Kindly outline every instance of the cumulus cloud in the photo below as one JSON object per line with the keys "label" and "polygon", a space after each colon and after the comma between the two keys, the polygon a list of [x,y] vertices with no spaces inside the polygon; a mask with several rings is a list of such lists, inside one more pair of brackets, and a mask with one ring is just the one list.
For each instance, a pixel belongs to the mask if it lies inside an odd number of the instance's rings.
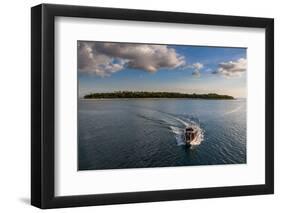
{"label": "cumulus cloud", "polygon": [[193,70],[192,75],[198,77],[202,76],[201,75],[201,71],[200,73],[201,69],[205,66],[201,63],[198,62],[193,64],[189,67],[193,68]]}
{"label": "cumulus cloud", "polygon": [[241,74],[247,70],[247,61],[245,58],[241,58],[235,61],[231,61],[225,62],[219,64],[218,69],[212,72],[213,74],[217,74],[222,75],[228,77],[241,76]]}
{"label": "cumulus cloud", "polygon": [[175,68],[184,65],[185,61],[184,57],[178,54],[175,49],[171,48],[166,45],[158,45],[136,44],[117,43],[101,42],[78,42],[78,69],[82,72],[93,73],[99,76],[109,76],[113,73],[117,72],[125,68],[140,69],[149,72],[155,72],[162,68]]}

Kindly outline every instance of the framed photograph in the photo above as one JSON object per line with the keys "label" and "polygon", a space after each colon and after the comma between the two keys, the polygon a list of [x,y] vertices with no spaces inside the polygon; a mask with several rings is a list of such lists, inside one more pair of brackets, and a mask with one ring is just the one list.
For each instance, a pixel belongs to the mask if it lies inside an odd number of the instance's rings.
{"label": "framed photograph", "polygon": [[31,204],[40,208],[51,208],[143,202],[267,194],[273,194],[274,187],[274,20],[269,18],[244,17],[170,12],[43,4],[31,8],[32,74],[32,107]]}

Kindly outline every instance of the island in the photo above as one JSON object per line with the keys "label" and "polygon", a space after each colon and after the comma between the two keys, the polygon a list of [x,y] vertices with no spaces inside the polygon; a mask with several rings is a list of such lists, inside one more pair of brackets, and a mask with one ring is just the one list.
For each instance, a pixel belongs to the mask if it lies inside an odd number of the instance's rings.
{"label": "island", "polygon": [[125,98],[127,99],[132,98],[178,98],[199,99],[211,99],[215,100],[217,99],[230,100],[234,99],[234,97],[227,95],[220,95],[215,93],[201,94],[195,94],[197,93],[189,94],[185,93],[169,92],[156,92],[136,91],[116,91],[114,92],[96,93],[92,93],[88,94],[83,97],[85,99],[104,99]]}

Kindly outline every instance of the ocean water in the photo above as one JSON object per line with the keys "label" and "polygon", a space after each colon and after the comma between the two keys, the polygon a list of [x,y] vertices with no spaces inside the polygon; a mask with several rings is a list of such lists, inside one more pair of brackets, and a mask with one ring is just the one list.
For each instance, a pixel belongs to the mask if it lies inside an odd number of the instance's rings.
{"label": "ocean water", "polygon": [[[112,100],[79,100],[78,121],[78,170],[116,169],[131,168],[163,167],[180,166],[213,165],[226,164],[239,164],[246,163],[246,99],[228,100],[169,99],[114,99]],[[194,145],[190,147],[186,146],[184,140],[184,129],[189,125],[196,126],[200,132],[200,136]]]}

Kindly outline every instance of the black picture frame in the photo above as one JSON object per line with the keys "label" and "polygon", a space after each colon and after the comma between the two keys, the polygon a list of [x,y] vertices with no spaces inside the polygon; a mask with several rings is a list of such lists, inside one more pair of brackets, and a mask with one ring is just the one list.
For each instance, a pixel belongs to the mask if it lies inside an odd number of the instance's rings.
{"label": "black picture frame", "polygon": [[[274,20],[270,18],[264,18],[233,16],[215,15],[157,11],[122,9],[95,7],[42,4],[31,8],[31,103],[31,204],[42,209],[51,208],[70,207],[113,204],[132,203],[207,198],[269,194],[274,193]],[[124,20],[154,22],[192,24],[226,26],[248,27],[253,28],[264,28],[266,33],[265,63],[266,106],[265,115],[266,113],[265,158],[265,184],[257,185],[235,186],[216,187],[210,188],[185,189],[154,191],[84,195],[62,196],[56,197],[54,194],[55,185],[54,154],[55,107],[54,62],[55,57],[54,36],[54,25],[55,17],[68,17],[93,18],[119,20]]]}

